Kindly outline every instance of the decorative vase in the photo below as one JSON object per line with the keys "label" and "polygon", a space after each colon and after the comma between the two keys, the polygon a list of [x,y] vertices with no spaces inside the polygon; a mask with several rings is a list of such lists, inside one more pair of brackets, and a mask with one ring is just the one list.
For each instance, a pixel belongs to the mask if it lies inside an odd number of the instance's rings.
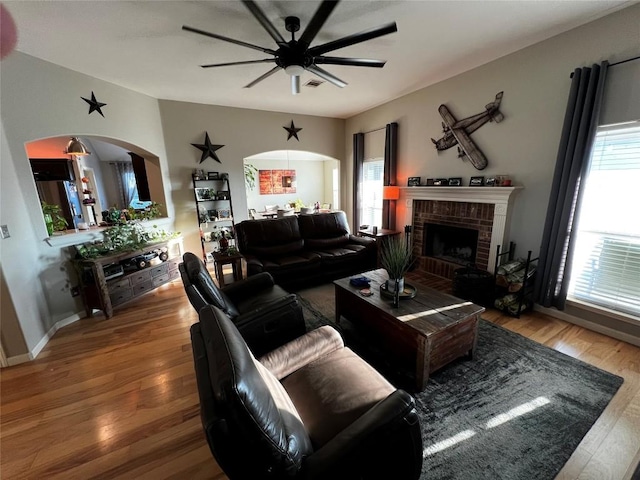
{"label": "decorative vase", "polygon": [[220,251],[223,252],[227,251],[229,244],[229,242],[227,238],[223,236],[224,237],[221,237],[219,241]]}
{"label": "decorative vase", "polygon": [[[396,288],[396,280],[389,279],[386,283],[387,287],[387,291],[391,292],[395,292]],[[404,290],[404,284],[405,280],[403,276],[402,278],[397,279],[398,291],[401,292]]]}

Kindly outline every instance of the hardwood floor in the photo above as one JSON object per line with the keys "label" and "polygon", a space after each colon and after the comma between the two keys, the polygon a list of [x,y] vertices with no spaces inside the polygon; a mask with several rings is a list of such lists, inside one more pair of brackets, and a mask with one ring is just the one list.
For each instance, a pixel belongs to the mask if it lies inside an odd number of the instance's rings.
{"label": "hardwood floor", "polygon": [[[0,372],[1,405],[0,418],[0,474],[3,479],[85,479],[89,478],[154,479],[226,479],[210,453],[200,425],[198,396],[192,362],[189,328],[197,319],[179,280],[159,288],[128,305],[116,309],[114,317],[108,320],[100,316],[82,320],[59,330],[34,362],[6,368]],[[623,377],[625,383],[560,473],[558,479],[630,479],[633,468],[640,458],[640,348],[538,313],[528,314],[519,319],[504,316],[497,311],[487,311],[483,317],[532,339]],[[428,280],[434,288],[447,289],[447,284],[433,278]]]}

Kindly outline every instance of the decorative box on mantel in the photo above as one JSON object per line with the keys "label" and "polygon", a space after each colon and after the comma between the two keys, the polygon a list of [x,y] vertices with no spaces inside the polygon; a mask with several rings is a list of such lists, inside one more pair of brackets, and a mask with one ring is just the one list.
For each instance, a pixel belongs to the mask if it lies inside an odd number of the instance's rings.
{"label": "decorative box on mantel", "polygon": [[[426,219],[440,224],[454,226],[458,225],[479,230],[476,265],[480,268],[493,272],[495,262],[497,246],[508,244],[507,234],[511,209],[515,194],[524,187],[519,186],[504,187],[400,187],[400,205],[404,205],[405,209],[404,225],[412,225],[414,248],[423,246],[423,226]],[[449,278],[455,266],[451,266],[448,272],[432,272]]]}

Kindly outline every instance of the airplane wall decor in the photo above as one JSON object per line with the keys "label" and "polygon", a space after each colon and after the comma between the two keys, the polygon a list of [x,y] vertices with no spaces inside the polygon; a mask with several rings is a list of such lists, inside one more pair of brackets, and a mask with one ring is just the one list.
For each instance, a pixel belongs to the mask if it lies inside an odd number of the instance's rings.
{"label": "airplane wall decor", "polygon": [[496,96],[494,101],[485,106],[485,111],[458,121],[444,104],[439,106],[438,110],[443,119],[442,125],[444,136],[437,140],[431,139],[438,151],[445,150],[457,144],[458,146],[458,157],[461,158],[466,156],[475,168],[482,171],[487,166],[488,162],[485,156],[475,144],[469,135],[486,123],[492,121],[497,123],[501,122],[504,118],[503,114],[498,110],[503,96],[503,92],[499,92]]}

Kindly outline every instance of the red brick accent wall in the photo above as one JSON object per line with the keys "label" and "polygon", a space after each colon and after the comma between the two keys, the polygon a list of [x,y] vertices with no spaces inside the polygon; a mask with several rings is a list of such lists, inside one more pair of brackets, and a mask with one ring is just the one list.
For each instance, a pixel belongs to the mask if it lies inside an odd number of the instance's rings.
{"label": "red brick accent wall", "polygon": [[489,257],[495,204],[425,200],[413,200],[413,232],[412,241],[414,254],[418,260],[417,269],[436,275],[452,279],[456,269],[461,268],[460,265],[423,255],[424,223],[432,223],[478,230],[478,241],[476,257],[476,266],[481,269],[487,270]]}

